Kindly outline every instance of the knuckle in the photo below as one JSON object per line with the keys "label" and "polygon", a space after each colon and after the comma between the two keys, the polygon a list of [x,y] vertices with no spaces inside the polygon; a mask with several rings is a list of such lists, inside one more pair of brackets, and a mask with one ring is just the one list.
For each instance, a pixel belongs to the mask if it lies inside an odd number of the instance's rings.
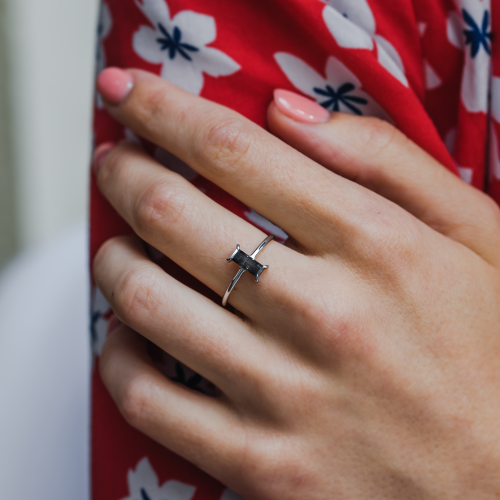
{"label": "knuckle", "polygon": [[134,225],[138,232],[143,234],[153,232],[156,230],[167,230],[179,220],[188,204],[188,196],[184,187],[176,180],[162,181],[164,182],[149,185],[144,191],[139,198],[134,213]]}
{"label": "knuckle", "polygon": [[355,247],[351,250],[350,267],[359,278],[361,283],[368,284],[371,289],[383,289],[387,294],[409,299],[412,293],[412,283],[417,275],[425,268],[428,256],[427,243],[429,239],[429,228],[410,215],[404,213],[396,207],[389,206],[385,212],[378,213],[376,217],[367,217],[368,221],[359,228]]}
{"label": "knuckle", "polygon": [[138,267],[129,271],[122,279],[117,286],[113,293],[113,304],[119,316],[128,324],[134,325],[142,319],[150,316],[159,306],[160,286],[153,272],[148,267]]}
{"label": "knuckle", "polygon": [[[373,310],[367,310],[366,304],[371,302],[372,298],[371,292],[372,288],[364,286],[360,280],[352,280],[353,274],[349,272],[339,277],[339,284],[334,288],[329,285],[325,293],[318,296],[317,291],[319,286],[324,288],[324,283],[310,289],[302,298],[300,307],[295,311],[298,315],[294,320],[300,324],[307,325],[308,333],[307,342],[297,343],[299,356],[308,355],[321,364],[328,370],[335,369],[348,359],[363,359],[367,364],[373,352],[377,351],[377,337],[371,333],[373,315]],[[313,408],[316,401],[321,400],[321,393],[329,390],[323,384],[321,379],[316,378],[315,373],[309,371],[294,381],[295,387],[292,393],[299,393],[301,400],[308,402],[308,407]],[[352,283],[348,288],[344,285],[346,278]]]}
{"label": "knuckle", "polygon": [[241,454],[242,458],[240,465],[242,470],[239,474],[246,479],[254,493],[256,498],[283,498],[283,491],[289,491],[291,485],[303,487],[313,487],[315,479],[308,466],[304,466],[303,457],[298,457],[286,439],[279,435],[269,432],[264,434],[259,431],[254,432],[248,431],[245,437],[245,443]]}
{"label": "knuckle", "polygon": [[[321,356],[326,355],[330,364],[332,353],[339,352],[339,349],[345,350],[351,344],[357,344],[360,326],[359,317],[359,311],[353,308],[352,300],[344,295],[335,299],[336,305],[335,309],[331,307],[331,296],[325,296],[319,300],[311,296],[306,300],[303,301],[303,305],[299,311],[301,322],[309,326],[310,335]],[[305,392],[312,391],[312,387],[304,387]]]}
{"label": "knuckle", "polygon": [[146,375],[136,375],[126,382],[118,398],[117,404],[120,411],[127,422],[134,427],[139,428],[143,427],[149,420],[149,415],[151,411],[151,383],[149,379]]}
{"label": "knuckle", "polygon": [[375,117],[370,117],[365,119],[364,120],[364,127],[361,128],[363,135],[363,142],[372,150],[372,154],[379,154],[390,147],[393,143],[405,137],[396,128],[386,121]]}
{"label": "knuckle", "polygon": [[[391,236],[375,245],[365,248],[364,260],[360,267],[360,273],[363,275],[364,281],[373,286],[376,284],[383,287],[386,291],[392,290],[393,293],[406,295],[409,290],[408,285],[421,268],[424,261],[421,246],[421,240],[416,236],[417,232],[401,235]],[[426,235],[421,235],[424,239]]]}
{"label": "knuckle", "polygon": [[355,229],[356,237],[352,239],[356,246],[354,254],[361,262],[363,267],[371,266],[375,269],[381,269],[388,265],[392,268],[394,264],[413,263],[413,258],[418,252],[420,231],[418,227],[418,222],[410,216],[403,213],[399,207],[377,202],[363,213],[358,225]]}
{"label": "knuckle", "polygon": [[195,138],[193,145],[193,154],[195,158],[201,162],[216,175],[222,177],[233,174],[247,157],[254,141],[254,136],[253,127],[243,119],[238,117],[229,117],[222,121],[208,126],[204,132],[202,132],[201,137]]}
{"label": "knuckle", "polygon": [[495,228],[500,228],[500,207],[494,199],[489,196],[480,193],[482,198],[483,205],[482,209],[484,214],[484,220],[490,224]]}
{"label": "knuckle", "polygon": [[429,230],[426,226],[419,226],[419,221],[408,216],[393,218],[392,227],[386,228],[385,234],[386,238],[380,238],[378,242],[378,261],[386,265],[390,270],[399,272],[404,276],[412,269],[421,268],[423,252],[422,242],[428,240],[428,234],[424,234]]}

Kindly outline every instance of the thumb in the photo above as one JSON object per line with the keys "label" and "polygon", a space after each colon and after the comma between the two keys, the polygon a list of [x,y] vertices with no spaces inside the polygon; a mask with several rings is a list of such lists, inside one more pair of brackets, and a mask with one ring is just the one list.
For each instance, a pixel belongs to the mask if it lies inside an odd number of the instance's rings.
{"label": "thumb", "polygon": [[375,192],[398,205],[437,231],[467,246],[490,262],[499,264],[500,232],[500,210],[494,201],[482,192],[468,185],[438,162],[389,123],[375,118],[362,117],[339,113],[329,114],[319,105],[307,98],[285,90],[276,90],[273,101],[268,110],[268,123],[271,131],[291,146],[330,170]]}

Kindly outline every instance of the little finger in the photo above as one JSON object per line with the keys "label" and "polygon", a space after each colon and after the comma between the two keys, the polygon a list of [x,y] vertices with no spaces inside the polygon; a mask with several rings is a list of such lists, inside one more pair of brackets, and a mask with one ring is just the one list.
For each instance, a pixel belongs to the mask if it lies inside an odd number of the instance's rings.
{"label": "little finger", "polygon": [[102,379],[122,414],[129,424],[205,471],[209,474],[223,480],[232,474],[241,452],[243,434],[240,423],[225,398],[211,398],[171,381],[162,375],[154,366],[148,354],[146,340],[126,326],[121,324],[109,337],[104,346],[99,362]]}

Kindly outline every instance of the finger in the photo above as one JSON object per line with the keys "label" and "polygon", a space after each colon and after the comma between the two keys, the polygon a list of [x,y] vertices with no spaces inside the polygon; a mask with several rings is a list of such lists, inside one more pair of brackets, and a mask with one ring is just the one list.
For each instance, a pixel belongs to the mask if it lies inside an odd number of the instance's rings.
{"label": "finger", "polygon": [[224,399],[208,397],[169,380],[155,369],[147,352],[147,344],[144,338],[134,332],[128,326],[122,325],[108,337],[99,360],[99,367],[103,381],[122,414],[129,424],[205,471],[209,474],[220,479],[226,479],[238,462],[238,450],[241,450],[241,439],[244,434],[237,419]]}
{"label": "finger", "polygon": [[[101,191],[139,236],[165,254],[192,275],[222,296],[238,270],[238,266],[225,260],[234,252],[237,243],[248,255],[266,238],[266,234],[216,203],[179,175],[161,166],[136,145],[122,144],[109,153],[99,168],[97,179]],[[256,285],[254,276],[245,273],[230,296],[230,303],[251,319],[265,321],[267,315],[262,313],[285,300],[283,290],[293,288],[289,271],[290,266],[304,267],[306,257],[272,241],[259,255],[257,261],[270,266]]]}
{"label": "finger", "polygon": [[97,284],[108,301],[116,315],[126,324],[183,363],[212,382],[226,393],[231,392],[235,372],[240,378],[251,377],[253,359],[260,359],[264,355],[259,343],[251,333],[249,326],[236,316],[215,304],[210,300],[175,280],[147,258],[141,241],[135,237],[119,237],[107,241],[99,251],[94,261],[94,274]]}
{"label": "finger", "polygon": [[[304,247],[320,252],[331,248],[331,244],[340,245],[346,241],[345,226],[350,227],[358,222],[359,207],[364,207],[376,197],[358,186],[332,174],[250,121],[233,111],[188,93],[160,78],[144,72],[132,70],[133,88],[123,101],[117,105],[106,104],[108,111],[117,119],[140,135],[169,151],[207,178],[282,228]],[[101,84],[98,89],[105,95],[105,86]],[[352,234],[346,240],[352,242]],[[99,81],[105,80],[102,73]]]}
{"label": "finger", "polygon": [[444,167],[390,124],[380,120],[335,112],[327,123],[304,123],[296,108],[317,106],[311,101],[286,91],[277,91],[268,111],[268,121],[271,131],[295,148],[332,171],[369,189],[394,202],[434,229],[451,238],[464,244],[491,262],[499,260],[498,249],[500,245],[500,213],[496,204],[482,192],[468,185]]}

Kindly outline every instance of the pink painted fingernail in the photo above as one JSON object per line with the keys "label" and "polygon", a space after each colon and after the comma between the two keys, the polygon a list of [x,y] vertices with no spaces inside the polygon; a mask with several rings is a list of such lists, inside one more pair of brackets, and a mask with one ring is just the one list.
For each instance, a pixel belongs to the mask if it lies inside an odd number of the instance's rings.
{"label": "pink painted fingernail", "polygon": [[113,105],[118,105],[128,96],[133,86],[133,77],[125,71],[119,68],[111,67],[102,71],[98,77],[96,82],[97,90],[104,99]]}
{"label": "pink painted fingernail", "polygon": [[330,113],[324,108],[310,99],[289,91],[281,89],[276,89],[274,92],[274,101],[279,111],[290,118],[303,123],[313,124],[326,123],[330,118]]}
{"label": "pink painted fingernail", "polygon": [[115,146],[115,144],[111,142],[107,142],[100,145],[95,149],[92,162],[92,170],[96,176],[104,160],[109,153]]}

